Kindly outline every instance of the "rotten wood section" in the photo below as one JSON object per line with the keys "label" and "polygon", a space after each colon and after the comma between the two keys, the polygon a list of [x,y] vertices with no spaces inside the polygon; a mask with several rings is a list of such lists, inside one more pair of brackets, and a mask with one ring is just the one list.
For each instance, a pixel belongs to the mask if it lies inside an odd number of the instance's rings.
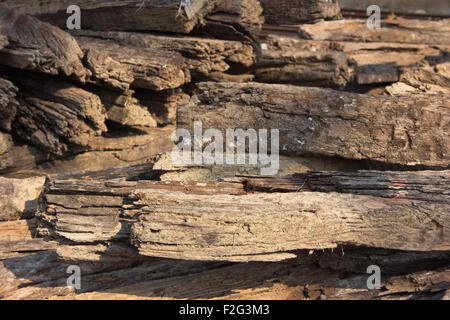
{"label": "rotten wood section", "polygon": [[0,50],[0,58],[1,64],[20,69],[40,72],[55,75],[61,74],[67,76],[71,76],[83,82],[86,78],[88,74],[82,63],[83,53],[75,39],[65,32],[58,28],[43,22],[33,17],[18,14],[17,11],[8,10],[0,4],[0,35],[5,36],[10,43]]}
{"label": "rotten wood section", "polygon": [[25,179],[9,179],[0,177],[0,221],[15,220],[34,217],[34,215],[38,208],[38,202],[44,189],[45,178],[41,177],[37,177]]}
{"label": "rotten wood section", "polygon": [[267,36],[262,43],[262,53],[260,58],[254,68],[255,79],[259,82],[274,83],[284,83],[313,86],[339,87],[343,87],[352,80],[350,76],[350,69],[346,54],[336,48],[336,44],[285,37],[273,36]]}
{"label": "rotten wood section", "polygon": [[244,29],[245,30],[244,34],[255,36],[261,29],[264,19],[262,15],[263,9],[259,0],[218,0],[215,8],[207,17],[206,22],[207,30],[208,28],[208,24],[219,23],[224,24],[224,28],[232,26],[235,26],[236,31]]}
{"label": "rotten wood section", "polygon": [[359,42],[315,40],[300,39],[296,37],[269,35],[262,40],[262,55],[254,70],[257,81],[263,82],[335,87],[343,87],[354,84],[359,86],[388,83],[393,83],[399,81],[403,73],[403,69],[427,68],[433,73],[433,77],[450,77],[445,72],[445,61],[448,49],[432,45],[389,42]]}
{"label": "rotten wood section", "polygon": [[[83,29],[102,30],[158,31],[167,32],[188,33],[192,31],[215,6],[216,0],[193,0],[189,1],[179,0],[138,0],[132,1],[86,0],[81,0],[76,3],[81,9],[81,23]],[[2,4],[20,13],[36,16],[41,20],[51,23],[66,30],[66,21],[70,15],[66,13],[68,6],[75,4],[69,0],[26,0],[19,3],[12,0],[2,0]]]}
{"label": "rotten wood section", "polygon": [[[217,195],[213,197],[175,192],[160,192],[153,190],[142,190],[135,193],[135,197],[140,199],[133,203],[140,208],[141,213],[131,229],[132,243],[138,248],[141,255],[180,259],[243,261],[278,261],[293,257],[289,251],[301,249],[317,249],[334,248],[340,244],[407,250],[427,251],[432,250],[450,250],[450,221],[448,203],[391,199],[349,194],[321,193],[316,192],[255,194],[239,196],[227,195]],[[202,203],[202,207],[198,208],[198,203]]]}
{"label": "rotten wood section", "polygon": [[450,94],[450,76],[444,73],[440,72],[439,73],[441,64],[438,64],[434,67],[419,67],[403,68],[400,70],[399,81],[386,88],[387,93],[394,96],[398,95],[423,94]]}
{"label": "rotten wood section", "polygon": [[[156,50],[148,48],[141,48],[119,45],[113,42],[99,39],[83,37],[78,37],[77,40],[82,49],[86,52],[87,60],[93,73],[95,78],[104,79],[110,78],[108,73],[115,72],[114,78],[119,81],[127,83],[132,87],[159,91],[169,89],[176,88],[190,81],[190,74],[186,67],[183,57],[177,52],[174,53],[166,50]],[[118,62],[119,68],[114,65],[114,70],[111,70],[109,59]],[[132,78],[128,77],[131,72]]]}
{"label": "rotten wood section", "polygon": [[282,177],[243,176],[224,180],[228,182],[237,182],[244,183],[247,191],[268,192],[293,192],[308,191],[348,193],[373,196],[385,198],[407,199],[414,200],[444,202],[449,203],[450,187],[450,171],[428,171],[406,172],[380,171],[336,172],[312,172],[302,173]]}
{"label": "rotten wood section", "polygon": [[264,10],[264,15],[266,23],[278,25],[287,24],[312,23],[324,20],[337,20],[342,19],[339,4],[337,0],[292,0],[288,1],[282,0],[260,0]]}
{"label": "rotten wood section", "polygon": [[191,72],[193,78],[204,77],[213,72],[217,72],[224,73],[231,69],[231,65],[236,65],[240,68],[247,68],[253,65],[256,61],[256,55],[255,50],[251,43],[229,40],[221,40],[202,37],[185,36],[183,37],[172,35],[148,34],[129,32],[99,31],[83,30],[79,30],[72,33],[77,36],[89,37],[113,41],[120,45],[133,47],[139,50],[143,48],[155,50],[171,51],[173,54],[178,53],[185,58],[185,65]]}
{"label": "rotten wood section", "polygon": [[340,157],[351,159],[368,159],[394,164],[446,167],[449,162],[449,141],[446,137],[449,129],[449,111],[448,98],[444,95],[404,97],[394,97],[358,94],[319,88],[299,87],[287,85],[248,83],[215,83],[210,82],[197,84],[197,92],[186,106],[179,106],[177,122],[179,128],[184,128],[193,134],[194,121],[202,122],[203,131],[212,128],[220,130],[225,138],[225,130],[233,128],[279,130],[279,153],[290,155],[306,155]]}
{"label": "rotten wood section", "polygon": [[304,39],[338,41],[363,42],[413,43],[418,44],[450,45],[450,19],[444,19],[437,21],[429,21],[408,19],[398,18],[382,20],[382,27],[379,29],[370,30],[367,26],[366,20],[354,20],[330,21],[320,22],[316,24],[307,24],[299,26],[299,36]]}
{"label": "rotten wood section", "polygon": [[279,261],[295,257],[293,251],[301,249],[320,249],[335,248],[340,245],[350,245],[413,251],[449,250],[450,246],[448,189],[449,183],[449,172],[370,172],[353,173],[313,172],[303,175],[281,178],[242,178],[220,182],[171,182],[147,181],[51,180],[46,190],[44,210],[37,215],[41,223],[40,234],[57,239],[63,243],[69,241],[82,244],[103,242],[114,243],[121,242],[137,247],[140,255],[184,260],[227,261]]}
{"label": "rotten wood section", "polygon": [[38,175],[64,174],[69,172],[92,171],[96,171],[151,162],[156,155],[161,152],[169,152],[175,146],[171,140],[171,135],[175,129],[173,126],[167,126],[163,128],[142,128],[137,132],[131,132],[127,130],[117,130],[107,133],[103,136],[97,136],[89,138],[87,150],[79,153],[72,154],[70,153],[62,157],[57,157],[32,146],[26,145],[20,145],[12,146],[11,138],[7,135],[0,135],[5,137],[6,146],[9,148],[7,152],[0,154],[0,172],[11,176]]}
{"label": "rotten wood section", "polygon": [[[180,261],[152,258],[137,258],[132,251],[126,252],[117,246],[109,249],[102,245],[92,246],[61,246],[57,249],[49,249],[15,256],[0,258],[0,266],[2,273],[0,295],[3,299],[187,299],[298,299],[313,300],[336,299],[443,299],[449,290],[448,253],[443,252],[437,253],[403,252],[363,248],[355,249],[346,247],[334,252],[329,251],[309,253],[304,251],[297,252],[298,258],[277,263],[252,262],[235,264],[212,262]],[[84,281],[81,289],[76,292],[66,286],[68,265],[80,265]],[[367,290],[367,266],[375,263],[384,271],[380,290]],[[340,261],[330,269],[329,265],[336,261]]]}
{"label": "rotten wood section", "polygon": [[0,129],[7,132],[11,131],[12,127],[12,123],[16,115],[18,104],[16,97],[18,90],[10,81],[0,78]]}
{"label": "rotten wood section", "polygon": [[74,146],[85,150],[90,137],[101,134],[108,130],[105,124],[106,114],[103,104],[98,96],[81,88],[75,86],[68,82],[60,81],[56,79],[42,75],[15,72],[10,72],[9,77],[19,87],[21,94],[20,105],[17,109],[17,113],[13,125],[15,133],[35,146],[48,152],[60,155],[71,153],[75,153]]}

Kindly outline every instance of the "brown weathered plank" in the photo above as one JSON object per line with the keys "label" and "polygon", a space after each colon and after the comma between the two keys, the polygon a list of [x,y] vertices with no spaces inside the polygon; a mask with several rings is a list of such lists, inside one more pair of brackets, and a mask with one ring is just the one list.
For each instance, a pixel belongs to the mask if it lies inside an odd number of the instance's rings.
{"label": "brown weathered plank", "polygon": [[450,19],[444,19],[436,21],[415,20],[411,19],[395,18],[382,21],[382,27],[379,29],[370,30],[367,26],[366,20],[358,20],[328,21],[315,24],[303,25],[299,26],[300,33],[300,37],[307,39],[318,40],[343,41],[360,42],[385,42],[446,45],[450,45]]}
{"label": "brown weathered plank", "polygon": [[342,52],[336,50],[327,44],[318,46],[313,43],[310,43],[296,39],[285,38],[273,36],[266,39],[263,45],[262,55],[255,68],[255,78],[258,82],[277,83],[284,83],[315,86],[330,86],[332,87],[345,86],[350,79],[348,61],[346,55]]}
{"label": "brown weathered plank", "polygon": [[10,81],[0,78],[0,129],[9,132],[12,128],[12,123],[16,114],[17,110],[18,103],[16,99],[16,95],[18,90]]}
{"label": "brown weathered plank", "polygon": [[296,24],[308,22],[316,22],[322,20],[333,20],[342,19],[342,17],[338,1],[334,0],[260,0],[264,10],[264,16],[267,23],[278,25],[281,24]]}
{"label": "brown weathered plank", "polygon": [[311,172],[282,177],[269,177],[245,176],[225,180],[232,182],[241,182],[245,184],[247,190],[251,191],[270,192],[292,192],[307,191],[330,192],[348,193],[375,196],[378,197],[417,200],[429,201],[450,202],[449,194],[450,186],[450,171],[429,171],[407,172],[377,171],[360,171],[358,172]]}
{"label": "brown weathered plank", "polygon": [[[278,189],[291,191],[292,186],[285,183],[274,183],[268,191],[266,183],[263,187],[253,186],[251,180],[217,183],[134,181],[117,181],[53,180],[47,188],[45,211],[38,216],[44,224],[41,233],[83,243],[97,243],[103,241],[132,241],[142,255],[189,260],[250,261],[278,261],[292,257],[292,250],[334,248],[339,245],[351,245],[403,250],[449,250],[449,205],[446,194],[448,187],[448,173],[401,173],[363,172],[356,174],[317,172],[307,175],[308,179],[298,187],[297,182],[288,182],[297,186],[296,192],[284,193],[272,193]],[[412,194],[408,197],[388,194],[398,185]],[[259,191],[263,193],[244,193],[244,184],[249,192]],[[322,192],[309,192],[309,188]]]}
{"label": "brown weathered plank", "polygon": [[78,37],[77,40],[83,50],[88,53],[88,61],[92,61],[95,76],[102,78],[109,78],[103,75],[104,68],[95,68],[97,54],[106,55],[119,63],[126,75],[128,70],[132,73],[133,80],[128,82],[134,87],[158,91],[168,89],[176,88],[190,81],[190,75],[185,65],[185,61],[179,53],[162,50],[146,49],[120,45],[113,42],[99,39],[84,37]]}
{"label": "brown weathered plank", "polygon": [[409,165],[445,166],[449,164],[449,141],[447,132],[449,127],[449,108],[447,96],[393,97],[357,94],[326,89],[269,84],[247,83],[215,83],[210,82],[197,84],[198,91],[187,105],[178,108],[177,127],[187,129],[193,134],[193,125],[196,120],[202,122],[204,130],[213,128],[221,130],[225,138],[225,130],[235,128],[250,129],[278,129],[280,138],[279,148],[280,154],[297,155],[334,156],[352,159],[367,159],[390,163]]}
{"label": "brown weathered plank", "polygon": [[[188,33],[198,24],[200,23],[205,15],[212,10],[215,4],[216,0],[194,0],[189,2],[178,0],[147,0],[143,1],[139,0],[132,1],[86,0],[81,0],[76,3],[81,9],[81,26],[83,29],[102,30],[109,30],[158,31]],[[75,3],[69,0],[37,0],[26,0],[19,3],[12,0],[4,0],[4,5],[23,14],[27,14],[36,16],[43,21],[49,22],[66,30],[66,21],[70,15],[66,13],[67,8]]]}
{"label": "brown weathered plank", "polygon": [[41,72],[54,75],[61,74],[68,76],[73,76],[81,81],[85,80],[88,74],[82,63],[83,53],[75,40],[67,33],[54,26],[42,22],[35,18],[24,15],[20,15],[15,11],[9,10],[0,4],[0,35],[6,36],[9,42],[7,46],[0,51],[0,58],[1,64],[16,68]]}
{"label": "brown weathered plank", "polygon": [[31,219],[26,219],[10,221],[4,221],[0,222],[0,241],[12,241],[29,240],[36,236],[37,234],[36,228],[38,223],[36,217]]}

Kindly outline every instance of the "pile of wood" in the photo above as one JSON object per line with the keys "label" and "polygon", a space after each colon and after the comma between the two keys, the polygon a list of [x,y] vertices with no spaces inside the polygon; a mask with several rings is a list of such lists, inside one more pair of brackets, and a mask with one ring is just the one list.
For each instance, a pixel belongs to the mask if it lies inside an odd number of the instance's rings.
{"label": "pile of wood", "polygon": [[[449,153],[450,109],[450,20],[418,21],[389,17],[378,31],[368,29],[365,21],[343,20],[336,1],[195,0],[189,1],[80,1],[82,30],[66,30],[68,0],[24,1],[0,0],[0,239],[0,299],[122,299],[127,298],[322,299],[448,299],[450,294],[450,157]],[[172,135],[176,128],[192,131],[199,120],[205,130],[216,129],[225,135],[227,129],[279,130],[279,172],[273,176],[261,176],[261,165],[180,165],[173,162],[170,153],[175,145]],[[67,267],[74,265],[82,269],[82,288],[67,287]],[[379,266],[383,275],[379,289],[368,289],[368,266]]]}

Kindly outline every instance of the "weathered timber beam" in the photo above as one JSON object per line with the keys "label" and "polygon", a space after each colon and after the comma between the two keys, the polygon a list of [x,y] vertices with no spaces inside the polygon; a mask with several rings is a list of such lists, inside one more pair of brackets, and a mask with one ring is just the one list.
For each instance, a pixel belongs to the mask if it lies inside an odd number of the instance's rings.
{"label": "weathered timber beam", "polygon": [[[426,251],[431,250],[450,250],[449,214],[449,203],[444,199],[428,197],[425,201],[421,201],[420,193],[411,199],[358,195],[364,187],[361,175],[347,179],[336,174],[342,186],[350,180],[359,187],[339,191],[348,193],[334,193],[333,186],[322,185],[319,178],[317,183],[325,192],[311,192],[303,190],[300,186],[296,192],[284,193],[245,193],[243,181],[214,183],[135,181],[116,181],[54,180],[50,182],[45,195],[45,209],[38,216],[44,225],[41,234],[80,243],[117,242],[131,243],[138,248],[141,255],[189,260],[248,261],[278,261],[293,257],[292,251],[303,249],[317,249],[334,248],[339,245],[350,245],[402,250]],[[435,185],[424,187],[423,192],[445,188],[439,178],[446,180],[444,175],[436,174]],[[391,180],[408,178],[414,180],[415,173],[393,174]],[[366,187],[376,189],[367,193],[379,194],[373,172],[372,183],[366,181]],[[317,173],[316,177],[326,180],[329,173]]]}
{"label": "weathered timber beam", "polygon": [[141,206],[138,221],[132,225],[132,242],[139,250],[140,254],[145,255],[181,259],[240,261],[264,260],[277,261],[289,257],[280,253],[301,249],[317,249],[334,248],[340,244],[344,244],[404,250],[416,250],[421,251],[450,249],[450,220],[448,203],[392,199],[347,194],[303,192],[299,193],[290,193],[252,194],[240,196],[226,195],[207,196],[149,190],[143,190],[135,192],[135,205]]}
{"label": "weathered timber beam", "polygon": [[98,96],[67,82],[58,80],[44,75],[14,71],[10,70],[9,78],[19,87],[21,95],[20,104],[17,109],[17,114],[13,125],[15,133],[39,148],[52,153],[60,155],[74,152],[73,146],[82,150],[87,148],[90,136],[95,136],[107,131],[105,123],[106,113],[103,104]]}
{"label": "weathered timber beam", "polygon": [[[81,29],[104,30],[111,30],[156,31],[188,33],[203,20],[204,16],[214,8],[216,0],[193,0],[189,1],[181,0],[134,0],[129,1],[125,0],[114,1],[104,0],[81,0],[76,3],[81,9]],[[13,9],[22,14],[27,14],[35,16],[42,20],[53,24],[66,30],[66,23],[70,15],[66,13],[68,6],[75,4],[69,0],[52,0],[48,1],[42,0],[26,0],[19,3],[12,0],[7,0],[2,3],[9,8]]]}
{"label": "weathered timber beam", "polygon": [[240,182],[244,183],[248,191],[271,192],[292,192],[307,191],[330,192],[348,193],[366,195],[387,198],[394,198],[416,200],[445,202],[450,203],[450,171],[429,171],[407,172],[377,171],[360,171],[352,173],[334,172],[311,172],[282,177],[270,177],[244,176],[225,180],[231,182]]}
{"label": "weathered timber beam", "polygon": [[38,202],[44,189],[45,179],[44,177],[37,177],[25,179],[11,179],[0,177],[0,221],[16,220],[26,218],[32,218],[38,209]]}
{"label": "weathered timber beam", "polygon": [[72,76],[84,82],[88,74],[82,63],[83,53],[74,38],[67,33],[49,24],[44,23],[33,17],[18,14],[14,11],[7,9],[0,3],[0,36],[5,36],[10,43],[0,50],[0,64],[21,69],[41,72],[54,75],[61,74],[68,76]]}
{"label": "weathered timber beam", "polygon": [[305,39],[337,41],[366,42],[384,42],[407,43],[423,44],[446,45],[450,45],[450,19],[444,19],[437,21],[416,20],[399,18],[382,20],[382,27],[379,29],[370,30],[367,26],[366,20],[358,20],[328,21],[315,24],[299,25],[300,37]]}
{"label": "weathered timber beam", "polygon": [[222,131],[224,138],[226,129],[279,129],[279,150],[281,154],[341,157],[349,159],[366,159],[396,164],[447,167],[450,163],[448,131],[449,131],[449,112],[448,97],[444,95],[403,97],[394,97],[358,94],[325,89],[271,84],[247,83],[198,83],[196,93],[188,104],[179,107],[177,113],[177,123],[179,128],[185,128],[193,134],[194,121],[202,122],[203,130],[213,128]]}
{"label": "weathered timber beam", "polygon": [[296,24],[308,22],[316,22],[322,20],[333,20],[342,19],[342,17],[338,1],[334,0],[260,0],[264,10],[263,14],[267,23],[276,25],[283,24]]}

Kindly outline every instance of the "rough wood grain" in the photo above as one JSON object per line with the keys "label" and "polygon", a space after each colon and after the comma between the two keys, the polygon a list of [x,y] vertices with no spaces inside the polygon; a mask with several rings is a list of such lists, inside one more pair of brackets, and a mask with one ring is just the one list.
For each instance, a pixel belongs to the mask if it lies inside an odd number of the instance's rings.
{"label": "rough wood grain", "polygon": [[264,19],[262,15],[263,11],[261,4],[259,0],[219,0],[213,11],[207,16],[207,20],[217,21],[225,23],[236,24],[246,29],[251,33],[255,33],[259,32],[264,21]]}
{"label": "rough wood grain", "polygon": [[[76,254],[77,258],[60,258],[57,253],[46,251],[22,257],[7,259],[0,263],[3,271],[1,297],[5,299],[75,299],[79,300],[98,299],[238,299],[289,299],[312,300],[339,299],[442,299],[449,287],[448,273],[445,261],[428,264],[434,271],[426,268],[426,264],[418,263],[415,271],[402,271],[403,263],[398,263],[393,273],[383,274],[381,290],[368,290],[366,270],[357,273],[320,267],[317,263],[318,259],[326,260],[330,252],[308,255],[308,252],[298,252],[299,258],[277,263],[266,263],[258,262],[234,264],[169,260],[149,258],[143,261],[135,260],[127,266],[122,260],[109,256],[104,246],[66,246],[57,251],[63,254]],[[81,291],[75,292],[66,287],[67,276],[64,272],[70,264],[80,265],[84,280]],[[371,254],[394,258],[398,253],[386,253],[373,250]],[[382,271],[390,265],[381,259],[377,259]],[[350,262],[358,258],[357,252],[351,252]],[[367,259],[365,249],[361,249],[360,258]],[[346,259],[344,254],[340,259],[344,264]],[[86,259],[79,259],[83,254]]]}
{"label": "rough wood grain", "polygon": [[[172,153],[166,153],[156,159],[153,170],[160,172],[159,177],[160,181],[190,181],[207,182],[222,181],[228,179],[234,179],[235,176],[248,175],[256,176],[261,174],[261,168],[266,166],[259,164],[254,165],[249,163],[248,159],[249,155],[245,154],[246,160],[246,164],[237,166],[235,165],[229,165],[215,164],[211,165],[203,164],[199,165],[174,163],[172,157]],[[279,156],[279,170],[275,176],[281,177],[298,173],[305,173],[309,171],[349,171],[377,169],[366,165],[360,161],[344,159],[331,158],[303,157]],[[193,159],[192,153],[190,158]]]}
{"label": "rough wood grain", "polygon": [[25,179],[9,179],[0,177],[0,221],[16,220],[26,218],[32,218],[38,209],[38,202],[44,188],[45,178],[40,177]]}
{"label": "rough wood grain", "polygon": [[[76,3],[81,9],[81,23],[82,29],[103,30],[112,30],[155,31],[189,33],[198,24],[202,22],[204,16],[213,9],[216,2],[215,0],[195,0],[191,1],[173,0],[147,0],[143,1],[137,0],[133,1],[85,0],[81,0]],[[23,14],[27,14],[36,16],[43,21],[49,22],[66,30],[66,21],[69,16],[66,12],[67,8],[74,3],[68,0],[41,0],[37,1],[33,0],[26,0],[19,3],[12,0],[4,0],[4,5]]]}
{"label": "rough wood grain", "polygon": [[68,76],[72,76],[84,82],[88,74],[82,63],[83,53],[75,40],[67,33],[54,26],[44,23],[35,18],[24,15],[20,15],[13,11],[7,9],[0,3],[0,34],[8,38],[9,44],[0,51],[0,58],[1,64],[16,68],[41,72],[54,75],[61,74]]}
{"label": "rough wood grain", "polygon": [[0,156],[4,156],[6,154],[10,151],[14,144],[13,143],[12,137],[8,134],[1,132],[0,133]]}
{"label": "rough wood grain", "polygon": [[15,72],[10,72],[10,77],[21,90],[21,99],[14,124],[14,132],[37,147],[49,152],[60,155],[77,152],[72,148],[86,149],[90,136],[98,135],[108,130],[105,124],[106,114],[103,104],[98,96],[69,83],[41,75]]}
{"label": "rough wood grain", "polygon": [[[77,40],[81,47],[87,54],[87,58],[96,77],[109,79],[109,75],[104,75],[105,68],[102,65],[102,55],[106,55],[119,63],[121,72],[120,76],[114,76],[121,81],[122,74],[126,74],[123,82],[128,83],[134,87],[158,91],[167,89],[176,88],[190,81],[190,74],[185,65],[185,61],[180,54],[164,50],[156,50],[148,48],[141,48],[119,45],[111,41],[107,41],[99,39],[83,37],[78,37]],[[114,70],[107,68],[107,72],[118,72],[116,65]],[[132,73],[132,82],[127,76]]]}
{"label": "rough wood grain", "polygon": [[399,81],[403,68],[408,69],[416,65],[425,66],[437,64],[436,60],[445,60],[446,51],[432,45],[389,42],[354,42],[342,41],[310,40],[284,36],[269,35],[264,38],[262,45],[263,48],[261,62],[257,64],[255,72],[258,81],[277,83],[281,82],[308,85],[331,86],[344,86],[348,84],[366,85]]}
{"label": "rough wood grain", "polygon": [[260,0],[264,10],[264,16],[267,23],[276,25],[283,24],[296,24],[308,22],[315,22],[323,20],[333,20],[342,19],[342,17],[338,1],[334,0]]}
{"label": "rough wood grain", "polygon": [[396,18],[382,21],[382,28],[371,30],[367,27],[366,20],[355,20],[333,21],[320,22],[316,24],[303,25],[299,26],[300,33],[300,37],[307,39],[318,40],[340,41],[363,42],[385,42],[446,45],[450,45],[450,19],[445,19],[437,21],[430,21]]}
{"label": "rough wood grain", "polygon": [[[214,197],[142,190],[135,204],[142,206],[142,213],[132,228],[132,243],[138,247],[140,254],[145,255],[182,259],[242,261],[262,260],[269,261],[277,261],[290,257],[280,253],[300,249],[316,249],[333,248],[340,244],[407,250],[450,250],[449,214],[449,205],[445,203],[391,199],[345,194],[304,192],[300,193],[288,193],[256,194],[240,196],[218,195]],[[198,202],[202,203],[202,208],[197,207]]]}
{"label": "rough wood grain", "polygon": [[72,241],[84,243],[96,243],[100,241],[120,241],[129,242],[130,232],[129,228],[139,213],[131,204],[128,196],[131,192],[140,189],[171,190],[213,195],[218,193],[235,194],[244,194],[243,184],[225,183],[187,183],[144,181],[119,181],[115,180],[107,181],[63,180],[55,180],[50,183],[45,196],[46,203],[45,212],[39,214],[42,220],[50,225],[49,233]]}
{"label": "rough wood grain", "polygon": [[30,240],[37,235],[36,228],[38,223],[36,217],[31,219],[27,219],[8,221],[4,221],[0,222],[0,241],[5,242],[13,241]]}
{"label": "rough wood grain", "polygon": [[338,172],[313,172],[301,173],[283,177],[270,177],[244,176],[225,180],[231,182],[240,182],[245,184],[247,190],[251,191],[270,192],[292,192],[307,191],[330,192],[348,193],[366,195],[387,198],[406,199],[415,200],[444,202],[449,203],[450,177],[450,171],[428,171],[406,172],[378,171]]}
{"label": "rough wood grain", "polygon": [[357,94],[326,89],[267,84],[248,83],[244,84],[232,83],[209,83],[198,83],[198,93],[192,97],[191,103],[178,109],[178,127],[187,129],[193,134],[193,121],[202,121],[204,130],[211,128],[220,129],[225,135],[225,129],[241,128],[245,129],[279,129],[281,154],[298,155],[333,156],[355,159],[367,159],[396,164],[436,166],[446,167],[449,163],[448,145],[449,109],[446,96],[414,97],[391,97]]}
{"label": "rough wood grain", "polygon": [[251,44],[245,43],[238,41],[213,39],[205,37],[179,36],[126,32],[100,31],[80,30],[73,33],[78,36],[85,36],[103,39],[109,39],[121,45],[129,46],[139,48],[149,48],[155,50],[162,50],[180,53],[185,58],[186,64],[194,79],[200,77],[204,77],[213,72],[227,72],[231,67],[231,65],[236,65],[242,68],[249,67],[256,62],[256,57],[255,50]]}
{"label": "rough wood grain", "polygon": [[121,127],[135,127],[139,128],[144,127],[157,128],[157,123],[153,116],[151,115],[148,107],[142,105],[134,95],[135,94],[134,90],[127,90],[120,92],[103,88],[90,86],[88,90],[99,97],[104,107],[105,107],[107,120],[111,121],[117,124]]}
{"label": "rough wood grain", "polygon": [[275,83],[284,83],[314,86],[325,86],[334,87],[345,86],[349,80],[349,68],[347,59],[344,53],[328,48],[319,51],[312,44],[309,48],[295,39],[291,41],[278,37],[273,37],[264,43],[261,58],[256,65],[254,73],[256,81],[260,82]]}
{"label": "rough wood grain", "polygon": [[10,81],[0,78],[0,129],[6,131],[11,131],[12,127],[12,123],[15,117],[17,110],[18,103],[16,99],[16,95],[18,90]]}
{"label": "rough wood grain", "polygon": [[392,42],[349,42],[343,41],[337,43],[336,47],[344,52],[347,57],[351,69],[350,72],[353,76],[356,83],[363,85],[378,83],[382,83],[395,82],[399,80],[401,67],[409,67],[418,64],[423,65],[427,65],[431,57],[438,58],[444,58],[446,54],[444,50],[440,50],[431,45],[421,44],[415,44]]}
{"label": "rough wood grain", "polygon": [[[141,255],[188,260],[249,261],[278,261],[293,257],[292,251],[302,249],[317,249],[334,248],[339,245],[352,245],[404,250],[449,250],[448,195],[448,173],[416,172],[373,172],[347,173],[315,172],[295,177],[275,178],[272,183],[269,178],[251,178],[219,183],[201,183],[140,181],[52,180],[46,190],[44,211],[38,215],[45,227],[40,229],[41,234],[82,243],[96,243],[106,241],[130,242],[138,248]],[[272,193],[276,191],[282,191],[290,193]]]}
{"label": "rough wood grain", "polygon": [[178,106],[187,103],[191,97],[183,92],[182,88],[178,88],[158,92],[145,90],[137,90],[134,96],[138,99],[139,103],[147,108],[159,126],[176,125],[176,111]]}
{"label": "rough wood grain", "polygon": [[253,44],[254,48],[258,51],[259,45],[258,38],[258,34],[261,29],[264,19],[262,16],[262,8],[259,0],[218,0],[215,9],[205,18],[205,25],[196,30],[196,33],[214,37],[220,39],[234,40]]}
{"label": "rough wood grain", "polygon": [[[131,132],[128,130],[116,130],[104,134],[104,136],[91,136],[88,140],[88,149],[75,154],[70,153],[64,156],[60,157],[32,146],[28,145],[20,145],[12,146],[7,153],[0,154],[0,173],[15,176],[20,176],[24,174],[44,175],[48,174],[78,172],[84,170],[95,171],[151,162],[156,155],[161,152],[168,152],[175,146],[171,140],[171,134],[175,130],[173,126],[167,126],[163,128],[153,128],[141,127],[138,132]],[[77,153],[78,150],[71,150]]]}

